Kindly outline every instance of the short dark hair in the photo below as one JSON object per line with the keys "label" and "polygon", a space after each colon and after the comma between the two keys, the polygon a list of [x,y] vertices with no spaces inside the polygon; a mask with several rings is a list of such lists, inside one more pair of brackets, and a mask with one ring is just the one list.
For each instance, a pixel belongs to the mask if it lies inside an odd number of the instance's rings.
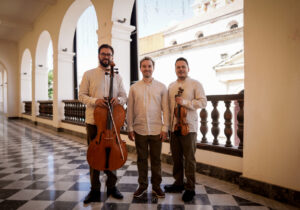
{"label": "short dark hair", "polygon": [[187,64],[188,68],[189,66],[187,59],[183,57],[179,57],[175,62],[175,66],[177,62],[179,61],[183,61]]}
{"label": "short dark hair", "polygon": [[98,49],[98,54],[100,54],[101,49],[106,48],[108,48],[112,51],[112,55],[114,55],[114,50],[112,46],[107,44],[102,44]]}
{"label": "short dark hair", "polygon": [[140,68],[142,63],[142,62],[146,60],[150,60],[152,63],[154,68],[155,64],[154,60],[150,57],[147,56],[143,58],[140,60]]}

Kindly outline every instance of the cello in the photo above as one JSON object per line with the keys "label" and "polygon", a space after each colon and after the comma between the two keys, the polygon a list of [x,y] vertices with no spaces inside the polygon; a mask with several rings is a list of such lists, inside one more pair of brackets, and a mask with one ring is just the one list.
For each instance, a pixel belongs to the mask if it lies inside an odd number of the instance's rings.
{"label": "cello", "polygon": [[[176,115],[177,122],[175,125],[174,130],[174,134],[178,136],[186,136],[189,132],[189,128],[188,124],[186,120],[187,112],[186,108],[182,106],[179,104],[178,103],[176,108],[175,106],[174,113],[175,117]],[[180,87],[179,87],[177,95],[175,95],[175,99],[177,97],[181,97],[184,90]]]}
{"label": "cello", "polygon": [[118,72],[114,68],[115,65],[112,61],[110,64],[110,69],[109,73],[105,73],[110,75],[110,80],[109,97],[105,99],[107,99],[107,107],[101,107],[97,106],[94,111],[94,117],[97,128],[97,135],[89,145],[87,153],[87,160],[91,168],[101,171],[106,170],[115,170],[123,166],[127,159],[127,155],[126,142],[121,139],[120,134],[120,130],[124,123],[125,119],[126,113],[123,107],[119,103],[113,106],[110,102],[113,96],[113,86],[114,74]]}

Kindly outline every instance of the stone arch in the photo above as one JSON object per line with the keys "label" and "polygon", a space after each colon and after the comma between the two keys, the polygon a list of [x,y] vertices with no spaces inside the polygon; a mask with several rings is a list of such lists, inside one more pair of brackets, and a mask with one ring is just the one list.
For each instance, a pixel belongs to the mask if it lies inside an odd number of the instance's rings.
{"label": "stone arch", "polygon": [[7,113],[7,99],[8,101],[7,94],[7,80],[8,82],[7,75],[7,69],[4,64],[0,61],[0,113],[8,114]]}
{"label": "stone arch", "polygon": [[35,100],[48,100],[48,69],[49,71],[48,62],[48,51],[50,43],[52,46],[52,42],[51,37],[48,31],[43,31],[40,35],[38,40],[36,49],[35,66]]}
{"label": "stone arch", "polygon": [[26,101],[32,101],[32,57],[29,49],[28,48],[24,50],[22,57],[21,63],[20,80],[21,83],[20,88],[20,100],[21,98],[20,105],[21,113],[23,113],[25,111],[23,102]]}
{"label": "stone arch", "polygon": [[55,122],[59,123],[62,118],[64,114],[62,100],[74,99],[74,93],[73,88],[74,84],[73,73],[73,58],[75,54],[73,52],[73,41],[75,32],[77,25],[78,20],[85,10],[90,6],[94,6],[90,0],[75,0],[68,9],[65,14],[61,24],[59,33],[58,42],[58,50],[57,54],[58,64],[57,72],[54,71],[54,99],[57,99],[53,105],[54,113],[58,113],[54,118]]}

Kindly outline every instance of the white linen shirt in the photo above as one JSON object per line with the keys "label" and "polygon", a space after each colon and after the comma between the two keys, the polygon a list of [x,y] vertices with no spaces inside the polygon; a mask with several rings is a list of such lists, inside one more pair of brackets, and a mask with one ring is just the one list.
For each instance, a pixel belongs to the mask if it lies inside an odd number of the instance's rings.
{"label": "white linen shirt", "polygon": [[177,119],[174,115],[174,109],[177,104],[175,102],[175,95],[177,95],[179,87],[180,87],[184,90],[182,94],[183,102],[182,106],[186,107],[187,109],[187,115],[186,119],[189,126],[189,132],[197,132],[198,128],[198,118],[197,109],[201,108],[205,108],[207,104],[207,100],[201,83],[196,80],[192,79],[188,77],[183,81],[178,81],[178,80],[170,84],[168,90],[169,101],[170,121],[172,128],[171,127],[172,132],[174,131],[174,127],[176,123]]}
{"label": "white linen shirt", "polygon": [[141,80],[131,86],[129,93],[127,109],[127,124],[129,132],[134,131],[141,135],[157,135],[161,133],[161,131],[168,132],[169,125],[168,106],[168,95],[166,86],[162,83],[153,79],[151,83],[147,83]]}
{"label": "white linen shirt", "polygon": [[[86,104],[85,120],[87,124],[95,124],[94,119],[94,110],[96,106],[95,103],[97,99],[104,99],[104,97],[108,97],[109,95],[110,79],[110,75],[105,75],[105,71],[98,67],[97,68],[86,71],[83,76],[80,86],[79,95],[79,101]],[[119,74],[115,74],[113,84],[113,97],[118,97],[118,103],[122,105],[126,103],[127,99],[126,92],[123,84],[122,79]]]}

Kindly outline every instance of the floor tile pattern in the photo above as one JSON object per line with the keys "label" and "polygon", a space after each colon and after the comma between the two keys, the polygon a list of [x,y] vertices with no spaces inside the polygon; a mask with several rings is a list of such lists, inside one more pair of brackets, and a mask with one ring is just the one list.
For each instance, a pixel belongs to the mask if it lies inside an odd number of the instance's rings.
{"label": "floor tile pattern", "polygon": [[[171,193],[167,193],[165,198],[159,199],[151,195],[151,184],[147,193],[142,197],[138,199],[133,197],[133,193],[138,186],[137,181],[138,176],[136,162],[130,158],[126,163],[117,173],[119,178],[117,186],[124,195],[124,200],[117,200],[111,197],[107,198],[105,191],[105,175],[101,174],[101,202],[88,205],[83,205],[83,199],[90,189],[88,165],[86,161],[86,146],[74,141],[70,138],[66,138],[55,134],[48,133],[30,126],[26,126],[20,121],[9,121],[3,120],[0,123],[0,209],[6,210],[15,209],[28,210],[51,209],[61,209],[65,210],[72,209],[109,209],[126,210],[131,209],[138,210],[143,209],[172,210],[248,210],[264,210],[269,208],[254,202],[224,192],[220,190],[209,187],[200,183],[196,185],[196,195],[194,200],[188,203],[184,203],[181,199],[181,194]],[[163,172],[163,185],[172,183],[173,179],[170,174]]]}

